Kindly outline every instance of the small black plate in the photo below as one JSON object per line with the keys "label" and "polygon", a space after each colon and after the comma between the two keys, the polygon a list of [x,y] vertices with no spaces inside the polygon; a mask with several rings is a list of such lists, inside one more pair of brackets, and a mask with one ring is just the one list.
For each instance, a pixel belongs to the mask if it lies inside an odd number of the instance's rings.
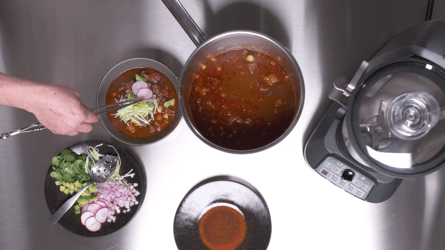
{"label": "small black plate", "polygon": [[271,221],[270,214],[264,199],[256,189],[245,181],[235,177],[227,176],[217,176],[204,180],[191,189],[182,201],[177,210],[174,221],[174,235],[177,246],[179,250],[209,250],[202,241],[199,234],[199,221],[204,211],[213,204],[222,203],[228,203],[238,208],[244,215],[247,227],[245,239],[236,250],[263,250],[267,249],[271,235]]}
{"label": "small black plate", "polygon": [[[115,222],[103,222],[100,230],[96,232],[91,232],[80,222],[81,214],[75,214],[73,206],[58,222],[59,224],[68,230],[79,235],[92,237],[103,236],[113,233],[124,227],[135,215],[142,204],[145,194],[146,188],[145,177],[145,173],[142,169],[129,154],[118,147],[109,143],[101,141],[82,141],[66,147],[79,155],[85,153],[88,146],[95,146],[99,144],[104,144],[98,148],[100,154],[110,154],[115,155],[115,151],[109,146],[113,146],[117,151],[122,161],[119,173],[122,175],[128,172],[132,169],[135,174],[133,178],[127,176],[126,180],[130,183],[138,183],[137,190],[141,193],[136,198],[139,204],[130,207],[130,212],[117,214]],[[72,195],[67,195],[60,191],[58,186],[55,183],[55,179],[49,175],[52,171],[52,166],[50,166],[45,179],[44,191],[47,204],[52,215],[55,211]],[[47,160],[51,163],[51,158]]]}

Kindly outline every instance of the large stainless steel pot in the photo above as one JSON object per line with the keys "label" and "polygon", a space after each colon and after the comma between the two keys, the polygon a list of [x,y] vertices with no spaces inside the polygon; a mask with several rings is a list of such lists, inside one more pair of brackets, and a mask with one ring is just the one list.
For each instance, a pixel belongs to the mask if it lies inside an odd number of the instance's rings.
{"label": "large stainless steel pot", "polygon": [[[178,21],[198,48],[191,54],[183,69],[179,79],[182,87],[182,99],[181,106],[185,120],[188,125],[197,137],[207,144],[214,148],[231,153],[249,153],[258,152],[271,147],[277,144],[289,134],[297,122],[302,110],[304,101],[304,83],[301,71],[297,62],[289,50],[276,40],[262,33],[253,31],[239,30],[227,32],[208,39],[194,22],[179,1],[175,0],[162,0]],[[293,83],[298,102],[292,121],[288,128],[282,135],[272,142],[266,145],[257,148],[245,150],[236,150],[223,147],[212,142],[203,136],[196,127],[190,108],[189,99],[192,81],[194,76],[208,57],[217,53],[222,50],[249,48],[252,47],[261,51],[265,51],[269,55],[275,59],[279,58],[282,65],[289,75]]]}

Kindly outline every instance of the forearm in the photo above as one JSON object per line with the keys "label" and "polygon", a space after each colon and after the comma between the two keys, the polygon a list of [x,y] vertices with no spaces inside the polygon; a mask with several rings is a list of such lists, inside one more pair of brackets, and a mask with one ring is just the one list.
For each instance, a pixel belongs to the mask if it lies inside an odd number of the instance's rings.
{"label": "forearm", "polygon": [[91,123],[98,122],[99,116],[91,111],[82,104],[79,93],[74,89],[58,84],[45,84],[18,78],[0,73],[0,105],[6,105],[20,108],[32,113],[36,116],[37,120],[55,134],[75,135],[81,132],[87,132],[91,131],[92,127]]}
{"label": "forearm", "polygon": [[36,104],[39,98],[45,98],[44,95],[46,95],[45,91],[48,85],[11,76],[0,72],[0,105],[6,105],[24,109],[32,113]]}

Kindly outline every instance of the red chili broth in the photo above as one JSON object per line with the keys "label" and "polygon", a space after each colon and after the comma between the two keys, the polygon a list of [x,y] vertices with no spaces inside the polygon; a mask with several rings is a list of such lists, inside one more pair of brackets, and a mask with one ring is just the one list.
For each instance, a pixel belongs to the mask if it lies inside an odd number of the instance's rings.
{"label": "red chili broth", "polygon": [[[223,52],[208,59],[197,73],[191,85],[190,106],[193,119],[198,130],[205,138],[222,147],[237,150],[247,150],[262,147],[276,140],[286,131],[294,119],[299,101],[293,82],[280,63],[265,53],[258,51],[244,49]],[[247,61],[249,54],[255,58],[253,62]]]}

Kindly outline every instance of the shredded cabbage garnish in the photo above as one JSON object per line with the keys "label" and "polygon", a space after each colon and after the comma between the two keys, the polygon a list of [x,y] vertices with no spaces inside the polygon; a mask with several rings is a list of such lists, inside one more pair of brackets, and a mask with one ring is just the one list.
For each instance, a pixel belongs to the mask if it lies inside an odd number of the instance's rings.
{"label": "shredded cabbage garnish", "polygon": [[[104,144],[102,143],[93,147],[88,145],[87,150],[87,154],[85,167],[85,171],[88,175],[91,171],[92,170],[88,167],[88,163],[90,160],[94,163],[91,165],[93,165],[100,160],[100,158],[106,156],[104,155],[99,153],[99,149],[98,148]],[[121,159],[117,149],[110,145],[106,145],[112,148],[115,152],[117,155],[118,164],[117,165],[116,170],[110,179],[120,179],[119,171],[120,169],[121,163]]]}
{"label": "shredded cabbage garnish", "polygon": [[[129,126],[133,123],[138,126],[142,127],[148,125],[154,118],[158,104],[156,98],[152,101],[142,101],[132,105],[119,109],[114,116],[119,118]],[[125,98],[120,97],[122,99],[118,101],[124,101],[130,99],[129,97]]]}

